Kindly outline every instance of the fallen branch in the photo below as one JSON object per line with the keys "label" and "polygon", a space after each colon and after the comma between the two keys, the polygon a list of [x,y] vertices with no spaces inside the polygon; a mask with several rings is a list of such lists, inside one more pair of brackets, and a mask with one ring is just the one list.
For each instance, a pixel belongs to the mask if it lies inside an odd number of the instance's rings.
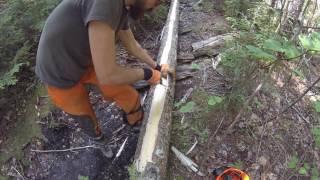
{"label": "fallen branch", "polygon": [[173,146],[172,145],[171,149],[177,157],[185,167],[191,170],[196,173],[200,176],[205,176],[200,170],[199,172],[199,168],[197,164],[193,162],[193,161],[178,150]]}
{"label": "fallen branch", "polygon": [[246,101],[242,107],[242,108],[239,112],[234,120],[229,127],[228,126],[227,132],[231,132],[231,131],[235,124],[239,121],[241,116],[245,109],[253,98],[259,91],[261,88],[263,84],[264,83],[260,83],[252,94]]}
{"label": "fallen branch", "polygon": [[271,121],[275,119],[280,115],[284,113],[289,109],[292,107],[302,99],[320,80],[320,77],[318,77],[318,79],[309,87],[293,102],[290,105],[285,108],[279,113],[275,116],[268,121]]}
{"label": "fallen branch", "polygon": [[24,180],[25,180],[24,176],[14,167],[12,167],[13,169],[19,176],[21,178]]}
{"label": "fallen branch", "polygon": [[193,90],[192,86],[191,88],[189,88],[185,94],[177,104],[178,107],[183,104],[186,103],[187,100],[190,96]]}
{"label": "fallen branch", "polygon": [[112,162],[112,165],[115,161],[121,154],[124,149],[126,143],[128,139],[128,138],[127,136],[124,142],[123,142],[116,155]]}
{"label": "fallen branch", "polygon": [[98,147],[93,145],[88,145],[90,146],[76,147],[67,149],[55,150],[36,150],[32,149],[29,151],[33,152],[44,153],[61,152],[65,152],[79,150],[90,148],[93,148],[98,149]]}
{"label": "fallen branch", "polygon": [[320,29],[320,27],[316,27],[308,26],[302,26],[302,28],[313,29]]}
{"label": "fallen branch", "polygon": [[121,131],[121,130],[125,128],[126,125],[124,123],[121,127],[113,132],[111,133],[114,135]]}
{"label": "fallen branch", "polygon": [[195,142],[192,146],[186,153],[186,155],[190,154],[194,148],[195,148],[198,143],[198,141],[195,137]]}

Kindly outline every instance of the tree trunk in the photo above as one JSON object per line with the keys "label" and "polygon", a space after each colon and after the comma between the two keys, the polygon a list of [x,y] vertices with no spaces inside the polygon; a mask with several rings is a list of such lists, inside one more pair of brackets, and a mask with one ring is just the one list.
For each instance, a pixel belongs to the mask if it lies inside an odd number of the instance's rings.
{"label": "tree trunk", "polygon": [[[151,179],[157,180],[166,179],[167,161],[169,151],[169,147],[171,123],[171,113],[173,105],[175,80],[173,76],[162,78],[162,84],[157,85],[149,91],[150,96],[146,99],[146,108],[145,115],[135,155],[135,166],[138,173],[138,179]],[[179,10],[179,0],[172,0],[170,9],[166,23],[163,32],[163,37],[161,41],[161,45],[159,55],[157,61],[161,64],[167,63],[172,67],[176,67],[178,32]]]}
{"label": "tree trunk", "polygon": [[276,4],[277,0],[272,0],[271,3],[271,7],[274,8],[276,7]]}
{"label": "tree trunk", "polygon": [[292,4],[292,9],[291,9],[289,14],[293,19],[294,22],[297,22],[299,19],[301,12],[302,12],[305,1],[306,0],[294,0]]}
{"label": "tree trunk", "polygon": [[281,10],[281,14],[279,19],[279,23],[277,29],[276,28],[276,33],[279,33],[281,31],[283,24],[285,24],[287,18],[288,8],[291,1],[289,0],[284,0],[284,2],[282,4]]}

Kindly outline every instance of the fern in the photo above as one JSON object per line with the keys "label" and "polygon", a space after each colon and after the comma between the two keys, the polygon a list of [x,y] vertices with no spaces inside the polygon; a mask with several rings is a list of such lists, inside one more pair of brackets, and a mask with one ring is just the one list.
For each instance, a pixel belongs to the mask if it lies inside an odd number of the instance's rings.
{"label": "fern", "polygon": [[52,10],[61,0],[43,0],[37,1],[15,0],[8,0],[7,2],[9,6],[1,11],[0,20],[0,43],[0,66],[1,70],[0,75],[0,89],[4,89],[8,86],[15,85],[18,79],[18,73],[22,65],[28,65],[29,63],[33,63],[30,53],[33,49],[38,43],[39,35],[45,21],[48,15]]}
{"label": "fern", "polygon": [[3,75],[0,79],[0,89],[4,89],[6,87],[11,85],[15,85],[18,80],[15,75],[15,73],[19,72],[20,68],[25,64],[23,63],[18,63],[20,64],[15,64],[13,68],[8,72]]}

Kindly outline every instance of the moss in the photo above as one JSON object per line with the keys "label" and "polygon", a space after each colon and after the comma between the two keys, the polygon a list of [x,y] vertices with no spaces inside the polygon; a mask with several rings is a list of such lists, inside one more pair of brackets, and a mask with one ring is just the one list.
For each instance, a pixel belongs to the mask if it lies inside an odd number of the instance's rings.
{"label": "moss", "polygon": [[133,162],[127,169],[129,174],[129,179],[132,180],[138,180],[139,178],[138,177],[138,173],[134,164]]}
{"label": "moss", "polygon": [[[42,138],[42,135],[40,127],[37,123],[38,117],[38,113],[35,109],[36,100],[38,96],[45,96],[46,92],[45,88],[41,85],[37,85],[35,89],[34,94],[31,98],[27,99],[26,98],[27,104],[24,110],[19,110],[25,113],[18,117],[15,127],[11,129],[8,135],[8,139],[4,142],[3,149],[5,150],[4,153],[1,153],[0,160],[0,164],[2,164],[12,157],[14,157],[19,160],[23,160],[23,147],[35,137]],[[40,118],[46,116],[50,110],[50,104],[40,107]],[[27,161],[22,161],[25,163]]]}

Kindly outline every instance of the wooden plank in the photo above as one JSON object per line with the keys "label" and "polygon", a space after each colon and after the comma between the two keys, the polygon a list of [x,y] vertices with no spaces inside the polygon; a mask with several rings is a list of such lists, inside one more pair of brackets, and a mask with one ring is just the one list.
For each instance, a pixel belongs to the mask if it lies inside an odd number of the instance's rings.
{"label": "wooden plank", "polygon": [[[136,169],[139,174],[139,179],[166,179],[167,160],[169,151],[170,134],[171,124],[171,113],[173,105],[175,80],[170,74],[168,77],[162,78],[162,84],[157,85],[150,90],[149,96],[146,101],[145,115],[141,131],[135,156],[135,165]],[[165,26],[164,27],[160,50],[158,55],[157,62],[161,64],[169,64],[175,71],[177,52],[179,9],[179,0],[173,0],[171,3],[170,9]]]}

